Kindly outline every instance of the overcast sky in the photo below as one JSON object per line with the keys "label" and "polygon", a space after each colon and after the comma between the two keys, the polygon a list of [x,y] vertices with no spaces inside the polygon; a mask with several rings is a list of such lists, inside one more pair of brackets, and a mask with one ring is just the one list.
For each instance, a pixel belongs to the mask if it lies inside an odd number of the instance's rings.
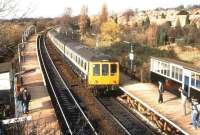
{"label": "overcast sky", "polygon": [[103,3],[106,3],[110,12],[116,12],[123,11],[126,9],[131,9],[129,8],[136,9],[134,8],[143,9],[153,9],[159,7],[167,8],[168,7],[175,7],[179,5],[185,5],[185,6],[189,5],[200,4],[200,0],[20,0],[20,10],[22,11],[26,9],[27,7],[31,7],[33,11],[32,12],[28,17],[53,17],[62,15],[63,12],[65,8],[70,7],[71,7],[73,11],[73,15],[76,15],[80,13],[80,9],[83,4],[88,6],[89,13],[90,15],[94,14],[98,14],[100,10]]}

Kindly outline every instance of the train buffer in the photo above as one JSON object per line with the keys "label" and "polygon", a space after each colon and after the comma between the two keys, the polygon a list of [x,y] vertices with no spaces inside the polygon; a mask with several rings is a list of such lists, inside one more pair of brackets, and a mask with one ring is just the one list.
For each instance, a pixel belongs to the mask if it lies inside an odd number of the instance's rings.
{"label": "train buffer", "polygon": [[120,88],[124,93],[125,94],[118,99],[120,100],[126,104],[130,108],[137,111],[138,112],[144,116],[150,121],[153,123],[163,131],[168,134],[183,134],[190,135],[188,134],[195,135],[200,134],[200,129],[195,129],[197,130],[192,129],[191,112],[191,103],[187,102],[187,106],[186,109],[187,113],[185,117],[182,106],[181,99],[180,97],[175,95],[168,91],[165,91],[163,95],[164,102],[162,104],[158,104],[158,87],[155,85],[151,83],[140,83],[136,81],[128,79],[127,80],[128,77],[122,74],[121,76],[121,80],[122,84]]}

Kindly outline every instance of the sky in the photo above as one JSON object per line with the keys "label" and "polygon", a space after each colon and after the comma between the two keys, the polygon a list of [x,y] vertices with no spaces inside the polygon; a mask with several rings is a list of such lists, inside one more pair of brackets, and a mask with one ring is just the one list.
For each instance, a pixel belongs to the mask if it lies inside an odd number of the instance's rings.
{"label": "sky", "polygon": [[61,16],[66,8],[69,7],[73,8],[72,9],[72,14],[75,15],[79,14],[81,9],[82,5],[87,5],[88,7],[88,11],[89,15],[94,15],[99,13],[101,9],[102,4],[105,3],[107,4],[109,12],[117,12],[124,11],[127,9],[140,9],[138,10],[154,9],[158,7],[168,8],[169,7],[175,7],[179,5],[185,5],[185,6],[189,5],[200,4],[200,0],[20,0],[18,7],[20,12],[26,11],[27,7],[31,8],[31,13],[29,13],[27,17],[52,17]]}

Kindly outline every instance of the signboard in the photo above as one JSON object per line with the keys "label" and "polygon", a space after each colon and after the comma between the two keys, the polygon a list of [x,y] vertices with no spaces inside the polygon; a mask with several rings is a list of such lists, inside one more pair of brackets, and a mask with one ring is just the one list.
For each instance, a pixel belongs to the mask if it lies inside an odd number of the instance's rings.
{"label": "signboard", "polygon": [[11,86],[10,81],[10,76],[9,72],[5,72],[7,73],[0,73],[0,90],[10,90],[11,87],[10,84]]}

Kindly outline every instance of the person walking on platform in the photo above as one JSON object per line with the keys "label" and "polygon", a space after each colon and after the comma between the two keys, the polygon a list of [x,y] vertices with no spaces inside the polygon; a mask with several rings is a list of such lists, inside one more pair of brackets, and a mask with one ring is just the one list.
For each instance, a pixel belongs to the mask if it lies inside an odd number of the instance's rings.
{"label": "person walking on platform", "polygon": [[18,110],[21,112],[23,112],[23,92],[24,88],[20,88],[20,90],[17,96],[17,106],[19,107],[16,107],[20,109]]}
{"label": "person walking on platform", "polygon": [[199,117],[200,105],[197,100],[198,99],[192,98],[192,123],[193,129],[195,129],[199,127]]}
{"label": "person walking on platform", "polygon": [[187,92],[186,94],[182,88],[181,86],[179,89],[179,90],[181,93],[181,101],[183,109],[183,112],[186,117],[186,112],[187,98]]}
{"label": "person walking on platform", "polygon": [[23,111],[24,113],[28,113],[29,111],[29,103],[31,99],[31,97],[30,92],[26,89],[28,88],[24,88],[23,93]]}
{"label": "person walking on platform", "polygon": [[158,104],[159,103],[163,103],[163,92],[164,94],[163,83],[160,81],[158,82],[159,86],[159,90],[158,88],[159,94]]}

